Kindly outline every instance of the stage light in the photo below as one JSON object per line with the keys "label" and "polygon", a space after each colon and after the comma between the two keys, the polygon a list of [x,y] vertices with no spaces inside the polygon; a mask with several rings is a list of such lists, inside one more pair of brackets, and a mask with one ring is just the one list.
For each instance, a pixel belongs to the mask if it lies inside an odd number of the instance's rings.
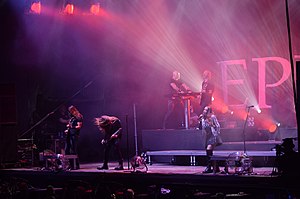
{"label": "stage light", "polygon": [[268,129],[270,133],[275,133],[277,129],[277,125],[276,124],[272,124]]}
{"label": "stage light", "polygon": [[278,122],[276,124],[279,128],[281,124],[282,123]]}
{"label": "stage light", "polygon": [[74,14],[74,4],[70,3],[67,3],[64,9],[64,13],[67,14],[71,15]]}
{"label": "stage light", "polygon": [[228,106],[223,106],[221,109],[221,111],[223,114],[229,112]]}
{"label": "stage light", "polygon": [[90,9],[90,13],[94,15],[99,15],[100,13],[101,8],[99,3],[95,3],[91,5]]}
{"label": "stage light", "polygon": [[35,1],[34,3],[33,1],[30,7],[30,12],[36,14],[40,14],[41,12],[41,2],[39,1]]}
{"label": "stage light", "polygon": [[168,189],[162,187],[160,191],[161,193],[161,194],[165,195],[170,193],[171,191],[172,190]]}

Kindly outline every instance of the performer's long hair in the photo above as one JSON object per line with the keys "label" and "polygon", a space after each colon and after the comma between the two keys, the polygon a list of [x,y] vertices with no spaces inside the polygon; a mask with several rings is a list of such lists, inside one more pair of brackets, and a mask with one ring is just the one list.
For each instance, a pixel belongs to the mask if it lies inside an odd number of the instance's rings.
{"label": "performer's long hair", "polygon": [[83,117],[81,113],[79,111],[75,106],[71,105],[68,109],[68,110],[71,115],[72,116],[73,116],[77,119],[83,119]]}

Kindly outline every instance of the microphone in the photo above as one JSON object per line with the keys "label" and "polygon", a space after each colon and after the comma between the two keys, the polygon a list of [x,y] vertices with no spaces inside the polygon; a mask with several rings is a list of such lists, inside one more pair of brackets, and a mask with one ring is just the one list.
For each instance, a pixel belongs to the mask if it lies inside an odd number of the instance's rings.
{"label": "microphone", "polygon": [[251,106],[247,106],[247,108],[253,108],[255,106],[253,105],[249,105]]}

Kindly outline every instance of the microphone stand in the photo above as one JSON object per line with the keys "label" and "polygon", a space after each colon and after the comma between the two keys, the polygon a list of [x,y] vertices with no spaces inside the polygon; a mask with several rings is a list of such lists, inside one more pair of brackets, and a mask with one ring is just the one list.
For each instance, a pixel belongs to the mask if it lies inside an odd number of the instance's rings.
{"label": "microphone stand", "polygon": [[243,145],[244,153],[247,157],[248,156],[246,152],[246,134],[245,136],[246,125],[248,120],[250,109],[252,106],[247,106],[247,113],[246,118],[244,123],[243,132]]}
{"label": "microphone stand", "polygon": [[243,130],[244,146],[244,152],[240,158],[241,158],[244,160],[239,163],[241,163],[242,171],[239,171],[240,174],[251,173],[253,172],[252,166],[252,162],[246,151],[246,134],[245,136],[246,124],[247,124],[250,110],[250,108],[255,107],[253,106],[247,106],[247,115],[245,121]]}
{"label": "microphone stand", "polygon": [[130,169],[130,165],[129,154],[129,142],[128,127],[128,115],[126,115],[126,139],[127,137],[126,144],[126,149],[127,157],[127,161],[128,171]]}

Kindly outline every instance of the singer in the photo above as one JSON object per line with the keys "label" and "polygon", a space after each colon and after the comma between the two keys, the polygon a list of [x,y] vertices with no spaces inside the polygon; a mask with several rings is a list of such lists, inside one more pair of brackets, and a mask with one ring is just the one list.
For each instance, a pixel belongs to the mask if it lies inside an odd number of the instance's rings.
{"label": "singer", "polygon": [[202,172],[205,173],[220,172],[220,167],[216,164],[214,169],[212,169],[213,164],[212,163],[211,158],[213,155],[213,151],[215,147],[220,145],[222,144],[222,140],[220,134],[220,125],[215,114],[212,111],[211,107],[207,106],[206,106],[203,111],[202,115],[199,117],[201,121],[202,130],[205,132],[206,136],[206,141],[205,145],[206,145],[207,165],[206,169]]}

